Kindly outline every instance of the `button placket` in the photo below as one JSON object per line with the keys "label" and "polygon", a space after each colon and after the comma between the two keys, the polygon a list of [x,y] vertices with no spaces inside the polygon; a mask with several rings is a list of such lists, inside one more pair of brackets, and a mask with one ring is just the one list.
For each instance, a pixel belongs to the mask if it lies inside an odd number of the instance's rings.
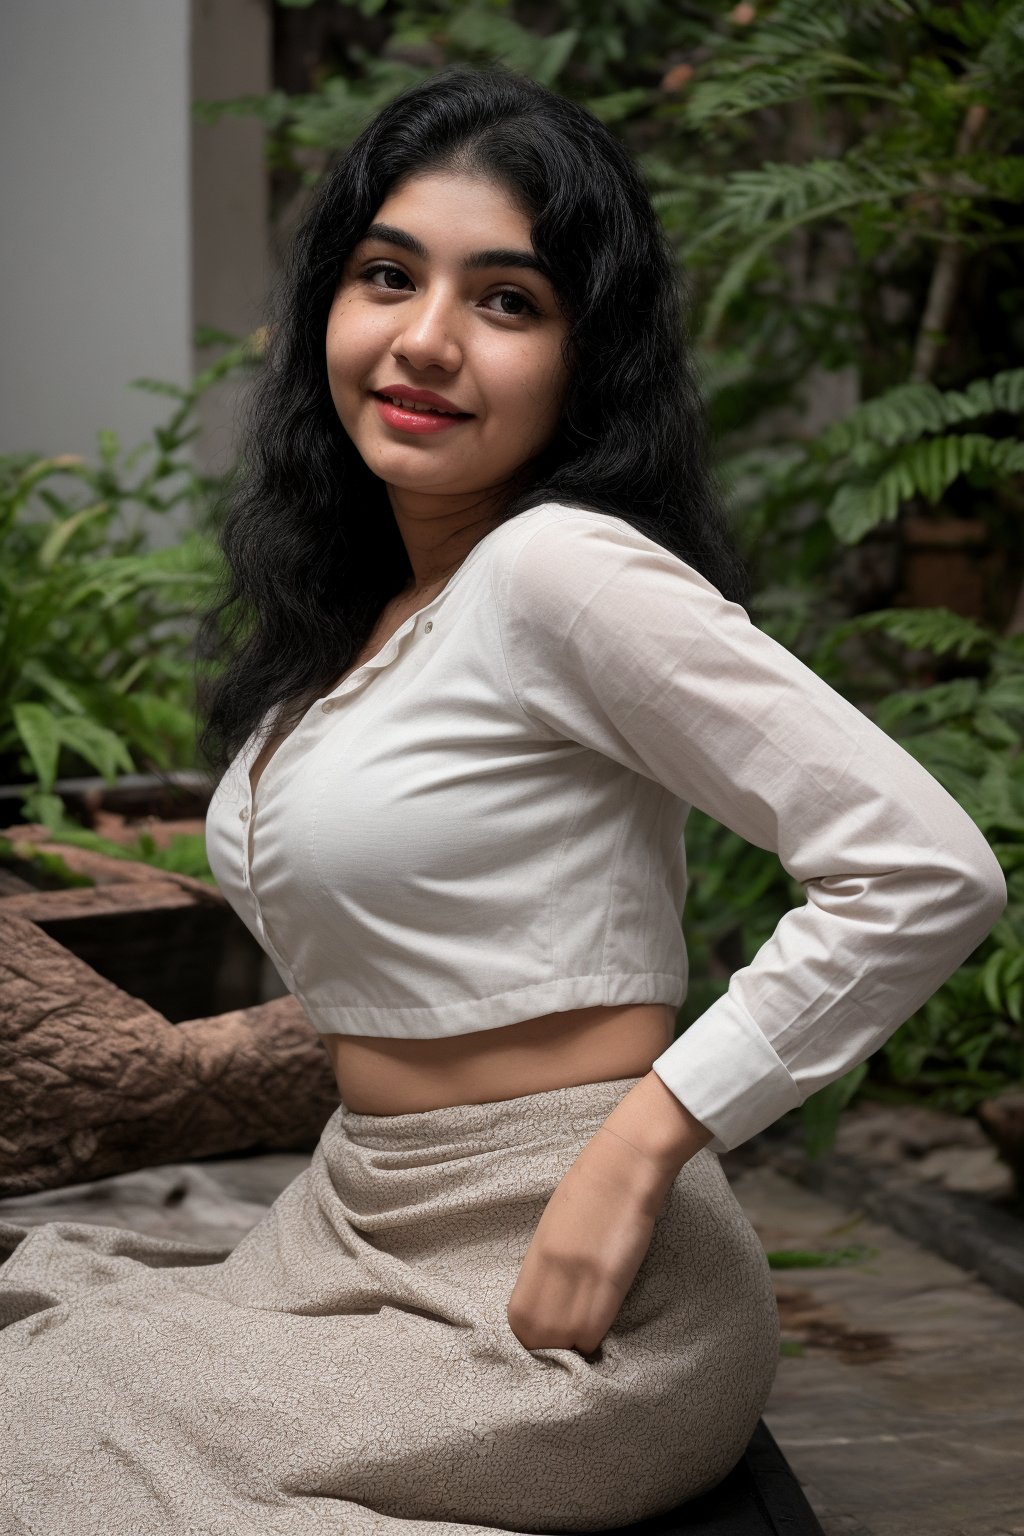
{"label": "button placket", "polygon": [[[378,672],[389,666],[399,653],[402,642],[406,637],[414,638],[422,616],[418,614],[409,617],[376,656],[372,657],[349,675],[334,693],[320,702],[321,713],[328,714],[338,708],[347,696],[362,687]],[[421,626],[425,634],[433,629],[433,620],[428,620]]]}
{"label": "button placket", "polygon": [[[252,837],[252,825],[254,806],[251,791],[250,774],[252,763],[259,751],[262,740],[261,728],[253,738],[250,749],[239,764],[239,792],[244,798],[238,812],[239,820],[244,829],[242,841],[241,858],[243,884],[254,904],[258,923],[262,928],[262,920],[251,879]],[[268,716],[264,716],[261,726],[266,723]]]}

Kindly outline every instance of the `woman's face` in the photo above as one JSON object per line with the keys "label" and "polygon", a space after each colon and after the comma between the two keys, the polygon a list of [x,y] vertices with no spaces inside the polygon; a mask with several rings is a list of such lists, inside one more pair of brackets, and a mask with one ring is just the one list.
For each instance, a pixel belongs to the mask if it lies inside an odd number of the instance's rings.
{"label": "woman's face", "polygon": [[[560,350],[568,328],[548,279],[525,263],[533,260],[530,221],[499,185],[476,177],[431,173],[414,178],[387,197],[343,269],[328,318],[326,352],[330,389],[339,419],[370,470],[386,482],[394,509],[412,516],[445,513],[486,502],[514,470],[548,442],[558,422],[569,381]],[[410,399],[416,390],[433,392],[463,414],[457,417],[415,414],[380,399],[382,391]]]}

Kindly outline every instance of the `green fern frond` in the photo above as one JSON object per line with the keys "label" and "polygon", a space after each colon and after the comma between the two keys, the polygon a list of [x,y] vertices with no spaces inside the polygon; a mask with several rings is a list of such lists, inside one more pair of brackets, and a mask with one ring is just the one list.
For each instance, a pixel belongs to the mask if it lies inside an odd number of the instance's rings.
{"label": "green fern frond", "polygon": [[966,420],[973,416],[998,411],[1024,413],[1024,369],[1004,370],[990,379],[974,380],[963,392],[961,396],[949,391],[947,398],[954,402],[954,409],[958,410],[959,414],[950,413],[948,417],[949,422]]}
{"label": "green fern frond", "polygon": [[[720,68],[693,86],[686,100],[685,120],[690,127],[700,129],[722,118],[734,117],[819,93],[849,92],[858,90],[853,78],[863,73],[856,60],[830,53],[812,53],[779,63],[765,64],[748,58],[739,68]],[[865,87],[870,92],[880,88]]]}
{"label": "green fern frond", "polygon": [[846,418],[829,428],[818,440],[818,445],[830,455],[849,452],[858,447],[879,444],[891,447],[975,418],[1000,411],[1024,413],[1024,372],[1023,368],[1004,371],[988,379],[976,379],[962,391],[941,391],[930,383],[909,383],[901,385],[856,407]]}
{"label": "green fern frond", "polygon": [[761,232],[771,220],[780,220],[779,233],[787,232],[783,227],[864,202],[885,202],[921,188],[921,169],[918,165],[847,159],[817,159],[798,165],[768,161],[759,169],[737,171],[724,182],[718,206],[718,216],[696,235],[687,248],[688,256],[708,244]]}
{"label": "green fern frond", "polygon": [[876,707],[875,722],[890,734],[894,734],[893,727],[900,721],[912,717],[915,724],[933,728],[951,721],[971,716],[979,702],[981,684],[978,678],[957,678],[922,689],[904,689],[887,694]]}
{"label": "green fern frond", "polygon": [[718,49],[707,73],[692,86],[685,104],[685,118],[690,127],[703,128],[716,119],[738,115],[818,93],[866,92],[899,101],[901,95],[890,88],[887,75],[869,66],[849,44],[849,34],[855,22],[859,29],[911,16],[906,0],[875,0],[875,4],[820,3],[812,14],[804,3],[779,4],[744,33],[727,39]]}
{"label": "green fern frond", "polygon": [[[725,311],[745,285],[753,269],[770,248],[803,225],[866,203],[886,204],[916,188],[919,171],[889,165],[822,160],[799,166],[771,163],[763,170],[737,172],[726,184],[721,204],[723,211],[684,245],[684,259],[689,261],[708,244],[725,244],[753,234],[754,238],[736,254],[717,281],[705,307],[699,340],[706,345],[714,341]],[[787,217],[773,219],[772,213],[780,207],[790,210]]]}
{"label": "green fern frond", "polygon": [[962,659],[979,659],[989,655],[999,639],[994,633],[972,620],[943,607],[927,608],[889,608],[858,615],[835,626],[824,644],[829,652],[850,635],[868,631],[878,631],[912,650],[929,652],[939,655],[953,654]]}
{"label": "green fern frond", "polygon": [[[872,160],[859,151],[838,159],[816,159],[800,165],[768,161],[759,169],[737,171],[724,181],[714,214],[684,244],[682,255],[687,262],[708,251],[728,252],[731,247],[740,246],[717,281],[705,308],[701,338],[707,344],[715,338],[723,314],[750,278],[752,270],[771,247],[808,223],[819,222],[871,205],[883,210],[914,193],[924,194],[931,202],[951,200],[956,205],[1005,195],[1006,175],[973,180],[960,172],[955,161],[885,158]],[[1024,194],[1024,173],[1013,162],[1013,195]]]}
{"label": "green fern frond", "polygon": [[941,391],[931,383],[905,383],[856,407],[846,418],[827,429],[818,439],[818,446],[831,455],[846,453],[859,446],[878,444],[892,446],[919,438],[926,433],[941,431],[948,423]]}
{"label": "green fern frond", "polygon": [[852,545],[878,525],[895,519],[903,502],[918,494],[934,505],[953,481],[969,471],[994,476],[1024,473],[1024,441],[1017,439],[994,439],[979,433],[937,437],[907,445],[875,479],[865,482],[848,481],[839,488],[825,514],[838,539]]}
{"label": "green fern frond", "polygon": [[764,58],[800,57],[810,52],[838,47],[844,41],[848,27],[843,7],[831,0],[818,6],[812,14],[801,0],[777,4],[765,20],[742,34],[732,46],[731,51],[740,56]]}

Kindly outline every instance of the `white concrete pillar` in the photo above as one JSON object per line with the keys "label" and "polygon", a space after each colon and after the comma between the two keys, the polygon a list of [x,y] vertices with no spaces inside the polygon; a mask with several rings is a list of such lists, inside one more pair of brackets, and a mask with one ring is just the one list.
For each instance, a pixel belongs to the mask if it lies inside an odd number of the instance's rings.
{"label": "white concrete pillar", "polygon": [[[266,279],[267,189],[260,125],[231,117],[207,126],[193,120],[191,101],[270,90],[271,0],[5,0],[0,26],[0,335],[0,452],[78,453],[94,460],[98,428],[111,427],[129,450],[169,416],[170,400],[128,387],[139,376],[186,384],[212,354],[195,356],[192,331],[197,322],[240,333],[254,326]],[[215,467],[228,456],[232,401],[223,389],[204,411],[201,435],[193,441],[194,463]],[[178,530],[156,515],[149,527],[154,544],[170,542]]]}

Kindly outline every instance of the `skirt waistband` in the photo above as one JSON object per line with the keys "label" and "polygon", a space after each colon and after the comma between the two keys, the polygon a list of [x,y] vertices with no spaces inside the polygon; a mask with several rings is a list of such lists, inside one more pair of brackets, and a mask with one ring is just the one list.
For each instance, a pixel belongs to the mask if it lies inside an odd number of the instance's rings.
{"label": "skirt waistband", "polygon": [[356,1112],[342,1102],[332,1117],[335,1126],[350,1143],[371,1148],[394,1148],[413,1149],[439,1146],[521,1146],[524,1132],[544,1127],[561,1127],[567,1135],[591,1135],[631,1088],[641,1080],[640,1075],[555,1088],[502,1100],[446,1106],[430,1110],[383,1115]]}

